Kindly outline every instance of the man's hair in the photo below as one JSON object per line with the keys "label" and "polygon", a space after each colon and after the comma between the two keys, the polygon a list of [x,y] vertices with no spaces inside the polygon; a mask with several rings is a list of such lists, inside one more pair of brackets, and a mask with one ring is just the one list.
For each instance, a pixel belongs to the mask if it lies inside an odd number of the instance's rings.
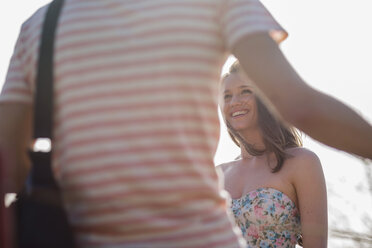
{"label": "man's hair", "polygon": [[[288,148],[298,147],[302,146],[302,142],[299,131],[293,127],[286,125],[272,114],[257,94],[255,94],[256,105],[257,107],[258,125],[261,131],[265,148],[264,150],[259,150],[249,143],[227,122],[228,132],[234,143],[240,147],[243,145],[247,152],[252,155],[255,156],[261,155],[267,152],[274,152],[277,162],[276,166],[272,168],[272,172],[278,172],[282,167],[285,160],[290,155],[285,150]],[[229,72],[223,76],[222,80],[225,80],[229,75],[240,72],[241,68],[239,62],[235,61],[229,69]]]}

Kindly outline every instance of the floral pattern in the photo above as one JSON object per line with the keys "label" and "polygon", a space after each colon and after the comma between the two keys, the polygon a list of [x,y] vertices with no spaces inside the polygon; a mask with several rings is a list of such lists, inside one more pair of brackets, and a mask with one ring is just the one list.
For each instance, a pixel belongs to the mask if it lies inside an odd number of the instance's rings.
{"label": "floral pattern", "polygon": [[294,202],[286,195],[280,191],[272,188],[260,188],[250,192],[238,199],[232,199],[232,211],[235,217],[235,222],[240,228],[247,242],[247,248],[259,247],[260,248],[294,248],[301,233],[300,218],[299,212]]}

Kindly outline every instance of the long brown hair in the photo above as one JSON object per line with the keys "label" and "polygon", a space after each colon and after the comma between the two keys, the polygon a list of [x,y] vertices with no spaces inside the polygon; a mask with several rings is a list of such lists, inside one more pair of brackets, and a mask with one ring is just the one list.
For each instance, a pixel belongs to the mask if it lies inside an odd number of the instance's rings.
{"label": "long brown hair", "polygon": [[[293,127],[286,125],[272,114],[256,93],[255,98],[257,107],[258,125],[261,131],[265,148],[264,150],[259,150],[252,145],[245,141],[243,137],[226,121],[227,128],[230,136],[236,145],[240,146],[243,145],[246,151],[250,154],[254,156],[262,155],[267,152],[274,152],[277,162],[276,166],[272,168],[272,173],[278,172],[282,167],[285,160],[290,155],[285,150],[288,148],[298,147],[302,146],[302,141],[299,132]],[[230,68],[228,73],[224,75],[222,80],[226,79],[231,74],[240,72],[240,65],[237,60]]]}

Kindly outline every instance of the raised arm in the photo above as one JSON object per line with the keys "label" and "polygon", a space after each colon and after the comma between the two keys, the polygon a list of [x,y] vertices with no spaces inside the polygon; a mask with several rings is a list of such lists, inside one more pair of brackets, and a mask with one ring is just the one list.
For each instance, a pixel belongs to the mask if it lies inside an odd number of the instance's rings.
{"label": "raised arm", "polygon": [[256,84],[283,119],[295,126],[313,138],[332,147],[367,158],[372,159],[372,126],[353,110],[341,102],[331,97],[312,88],[304,82],[288,62],[278,46],[267,33],[262,32],[245,36],[238,41],[233,48],[233,53],[238,59],[243,69]]}

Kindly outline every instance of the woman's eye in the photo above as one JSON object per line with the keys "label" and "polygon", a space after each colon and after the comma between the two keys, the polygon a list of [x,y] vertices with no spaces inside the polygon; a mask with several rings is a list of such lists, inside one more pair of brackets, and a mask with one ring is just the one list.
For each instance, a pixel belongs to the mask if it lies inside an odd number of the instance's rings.
{"label": "woman's eye", "polygon": [[225,100],[231,98],[231,95],[224,95],[224,98]]}
{"label": "woman's eye", "polygon": [[242,89],[242,94],[251,94],[252,92],[252,91],[248,89],[244,89],[243,91]]}

